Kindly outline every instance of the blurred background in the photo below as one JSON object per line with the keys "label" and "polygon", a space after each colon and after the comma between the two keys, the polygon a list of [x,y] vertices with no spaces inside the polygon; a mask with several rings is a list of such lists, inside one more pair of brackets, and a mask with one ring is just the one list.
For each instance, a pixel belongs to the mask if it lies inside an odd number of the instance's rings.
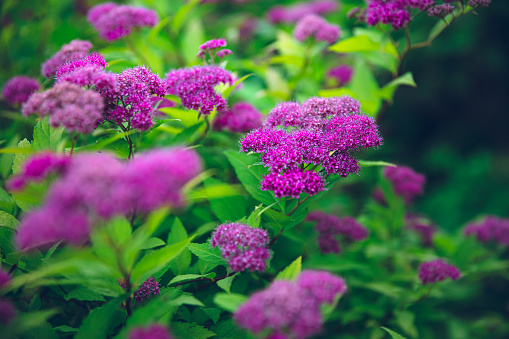
{"label": "blurred background", "polygon": [[[427,177],[426,192],[414,208],[427,215],[444,229],[455,232],[471,220],[484,214],[493,214],[504,217],[509,217],[509,110],[505,107],[509,93],[509,65],[508,24],[509,2],[501,0],[493,0],[490,7],[481,9],[478,15],[468,15],[452,25],[427,48],[411,51],[402,71],[412,71],[418,88],[404,87],[398,89],[393,104],[379,122],[386,143],[376,154],[376,158],[410,166]],[[25,75],[42,79],[39,66],[64,44],[75,38],[92,41],[96,50],[106,47],[109,43],[99,40],[93,28],[86,22],[86,10],[103,1],[81,0],[70,1],[54,0],[30,1],[4,0],[1,5],[0,28],[0,88],[14,75]],[[225,20],[220,35],[227,35],[239,28],[239,20],[249,17],[263,18],[269,8],[277,4],[295,3],[295,1],[272,1],[265,0],[243,3],[221,2],[207,5],[208,20]],[[133,3],[172,13],[183,4],[179,1],[163,1],[147,0]],[[431,24],[429,18],[423,17],[413,32],[413,41],[418,41]],[[259,20],[258,43],[270,42],[271,34],[263,20]],[[1,115],[0,133],[4,134],[0,139],[7,139],[8,125],[19,122]],[[257,53],[260,46],[248,45],[237,51],[232,47],[235,53]],[[350,7],[363,2],[358,0],[337,1],[342,6]],[[342,15],[328,15],[329,20],[336,17],[342,27],[347,19]],[[4,103],[0,103],[0,111],[8,110]],[[31,126],[27,125],[26,136],[30,136]]]}

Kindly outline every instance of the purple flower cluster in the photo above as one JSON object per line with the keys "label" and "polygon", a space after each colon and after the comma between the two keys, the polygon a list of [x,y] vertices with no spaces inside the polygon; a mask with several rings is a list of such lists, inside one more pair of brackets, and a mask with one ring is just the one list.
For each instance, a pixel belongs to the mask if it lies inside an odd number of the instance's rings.
{"label": "purple flower cluster", "polygon": [[219,59],[223,59],[224,57],[232,54],[232,51],[228,49],[224,49],[218,50],[220,48],[228,46],[225,39],[214,39],[207,41],[201,45],[197,56],[207,62],[207,56],[209,56],[209,60],[212,65],[216,55]]}
{"label": "purple flower cluster", "polygon": [[10,104],[13,105],[19,105],[25,103],[29,98],[32,94],[40,89],[40,85],[38,80],[24,76],[17,76],[10,79],[5,85],[2,90],[2,98]]}
{"label": "purple flower cluster", "polygon": [[349,83],[350,82],[353,75],[353,70],[351,66],[347,65],[340,65],[340,66],[330,69],[327,74],[328,77],[337,79],[338,85],[340,87],[341,87]]}
{"label": "purple flower cluster", "polygon": [[31,114],[38,113],[42,116],[49,116],[50,123],[55,127],[62,126],[70,132],[75,132],[87,134],[92,132],[103,118],[102,113],[104,106],[103,99],[100,94],[92,90],[83,90],[80,86],[67,82],[60,82],[50,89],[40,93],[34,93],[24,105],[22,109],[23,115],[27,116]]}
{"label": "purple flower cluster", "polygon": [[8,300],[4,300],[0,299],[0,323],[6,326],[15,318],[16,314],[16,310],[12,302]]}
{"label": "purple flower cluster", "polygon": [[423,187],[426,180],[424,175],[417,173],[410,168],[405,166],[398,166],[396,167],[385,167],[383,173],[384,177],[388,179],[392,184],[395,194],[399,196],[404,198],[406,204],[410,204],[416,195],[423,195]]}
{"label": "purple flower cluster", "polygon": [[88,240],[92,225],[103,219],[108,219],[118,215],[128,216],[135,211],[139,213],[147,213],[164,205],[179,206],[183,205],[182,187],[201,171],[201,160],[194,151],[182,148],[156,150],[143,154],[126,164],[107,154],[93,154],[79,153],[71,158],[60,178],[49,188],[44,205],[26,215],[19,226],[16,241],[18,248],[24,250],[57,242],[63,240],[76,245],[82,244]]}
{"label": "purple flower cluster", "polygon": [[440,259],[438,259],[433,261],[424,263],[420,265],[418,275],[421,280],[423,285],[436,282],[446,280],[444,279],[449,278],[453,281],[459,279],[461,275],[460,271],[453,265],[448,264]]}
{"label": "purple flower cluster", "polygon": [[22,190],[26,185],[28,183],[32,181],[39,182],[43,180],[51,174],[56,173],[62,173],[66,168],[69,163],[70,159],[66,156],[49,152],[41,152],[30,157],[22,166],[20,173],[10,179],[9,184],[9,190]]}
{"label": "purple flower cluster", "polygon": [[112,2],[108,2],[96,6],[90,9],[87,16],[89,22],[98,32],[100,37],[112,41],[117,40],[123,37],[130,35],[132,30],[137,27],[153,27],[158,23],[159,19],[155,11],[140,7],[136,7],[125,5],[118,5]]}
{"label": "purple flower cluster", "polygon": [[454,8],[450,3],[444,3],[442,4],[429,7],[427,11],[429,16],[444,17],[449,14],[453,12]]}
{"label": "purple flower cluster", "polygon": [[63,45],[61,49],[54,55],[52,57],[42,64],[42,75],[48,79],[52,77],[62,65],[73,60],[78,59],[84,58],[89,52],[93,45],[88,41],[84,41],[76,39],[72,41],[68,44]]}
{"label": "purple flower cluster", "polygon": [[233,223],[227,223],[218,226],[212,235],[211,246],[220,248],[223,258],[229,261],[230,269],[234,272],[240,272],[248,269],[251,271],[265,271],[266,267],[266,260],[270,258],[270,254],[267,246],[269,238],[265,230],[258,228],[253,228],[245,224]]}
{"label": "purple flower cluster", "polygon": [[164,326],[159,324],[153,324],[148,327],[137,327],[131,330],[128,335],[128,339],[174,339],[169,333],[168,329]]}
{"label": "purple flower cluster", "polygon": [[236,104],[231,108],[217,116],[214,122],[214,129],[219,130],[227,129],[228,130],[235,133],[245,133],[257,128],[262,127],[262,123],[264,116],[252,105],[246,102],[241,102]]}
{"label": "purple flower cluster", "polygon": [[282,280],[273,282],[267,289],[253,294],[236,312],[234,316],[236,322],[242,327],[256,334],[265,331],[269,331],[268,338],[288,338],[303,339],[320,333],[323,320],[321,315],[320,308],[323,303],[331,303],[339,296],[345,293],[346,287],[344,280],[327,272],[315,271],[302,271],[296,282]]}
{"label": "purple flower cluster", "polygon": [[339,235],[349,241],[360,241],[366,239],[369,234],[368,230],[354,219],[350,217],[339,218],[333,215],[327,214],[320,211],[316,211],[311,213],[307,216],[307,220],[317,222],[315,228],[319,233],[317,240],[321,252],[325,254],[336,253],[340,253],[341,249],[340,244],[336,236]]}
{"label": "purple flower cluster", "polygon": [[406,228],[413,231],[419,235],[421,239],[423,246],[428,247],[432,246],[433,242],[433,236],[435,232],[436,234],[437,229],[429,219],[425,217],[413,214],[408,214],[405,216]]}
{"label": "purple flower cluster", "polygon": [[160,77],[155,74],[149,69],[143,66],[126,69],[121,74],[115,74],[116,78],[116,86],[101,91],[106,101],[106,120],[119,124],[127,123],[131,127],[140,130],[148,130],[153,124],[154,107],[153,104],[153,96],[163,97],[166,93],[166,86]]}
{"label": "purple flower cluster", "polygon": [[0,288],[4,287],[5,286],[10,283],[11,278],[10,277],[9,273],[4,271],[5,270],[0,269]]}
{"label": "purple flower cluster", "polygon": [[290,23],[295,23],[305,16],[309,14],[323,15],[324,14],[336,11],[338,7],[337,2],[332,0],[317,0],[313,1],[305,2],[286,7],[282,6],[276,6],[271,8],[267,15],[269,21],[273,23],[285,22]]}
{"label": "purple flower cluster", "polygon": [[[358,101],[346,96],[327,98],[310,98],[301,105],[294,102],[279,103],[269,114],[262,128],[254,130],[241,139],[241,151],[248,152],[261,153],[261,158],[264,165],[269,168],[269,174],[265,176],[262,182],[262,189],[275,191],[277,197],[289,196],[297,197],[303,192],[313,195],[324,189],[324,175],[337,174],[344,177],[351,173],[357,173],[360,168],[352,153],[361,148],[367,148],[380,146],[382,142],[377,126],[371,117],[360,114],[360,106]],[[321,167],[319,175],[308,169],[309,165],[315,168]]]}
{"label": "purple flower cluster", "polygon": [[483,242],[481,243],[494,242],[503,246],[509,246],[509,219],[505,219],[494,216],[486,216],[481,222],[471,223],[465,227],[464,232],[466,236],[475,235],[478,241]]}
{"label": "purple flower cluster", "polygon": [[474,8],[479,7],[487,7],[491,4],[491,0],[469,0],[468,4],[469,6]]}
{"label": "purple flower cluster", "polygon": [[173,70],[166,74],[165,84],[169,94],[178,96],[181,100],[182,104],[185,108],[195,110],[204,115],[210,115],[214,108],[219,112],[225,111],[227,107],[226,100],[218,93],[214,89],[215,86],[221,83],[232,86],[235,81],[234,76],[228,71],[222,68],[215,66],[196,66],[191,68]]}
{"label": "purple flower cluster", "polygon": [[312,37],[318,41],[325,41],[331,44],[337,41],[340,35],[340,29],[338,25],[330,24],[323,18],[317,15],[313,14],[308,14],[299,20],[297,23],[293,33],[296,39],[300,41],[305,41],[307,38]]}
{"label": "purple flower cluster", "polygon": [[103,70],[108,65],[102,55],[94,52],[80,59],[73,60],[65,64],[58,69],[56,73],[56,83],[64,81],[70,82],[80,86],[93,86],[98,90],[108,89],[115,87],[116,76]]}
{"label": "purple flower cluster", "polygon": [[[140,303],[155,295],[159,295],[160,291],[159,285],[155,278],[151,277],[144,282],[134,293],[134,300],[138,303]],[[120,280],[119,285],[127,292],[127,285],[125,280]]]}

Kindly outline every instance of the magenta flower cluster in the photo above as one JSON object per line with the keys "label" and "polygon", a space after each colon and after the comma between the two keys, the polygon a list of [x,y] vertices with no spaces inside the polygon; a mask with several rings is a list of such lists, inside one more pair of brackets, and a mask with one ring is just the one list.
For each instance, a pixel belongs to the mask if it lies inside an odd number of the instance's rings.
{"label": "magenta flower cluster", "polygon": [[340,33],[340,29],[338,25],[330,24],[323,18],[317,15],[313,14],[308,14],[299,20],[297,23],[293,33],[296,39],[300,41],[304,41],[311,37],[318,41],[325,41],[330,44],[334,43],[339,39]]}
{"label": "magenta flower cluster", "polygon": [[320,250],[323,254],[337,253],[341,253],[341,247],[337,237],[339,235],[348,241],[360,241],[366,239],[369,235],[369,231],[364,226],[357,222],[351,217],[339,218],[333,215],[324,213],[320,211],[316,211],[309,214],[306,219],[309,221],[317,222],[315,228],[318,231],[319,235],[317,239]]}
{"label": "magenta flower cluster", "polygon": [[351,66],[347,65],[340,65],[329,70],[327,74],[328,77],[336,79],[339,87],[341,87],[347,84],[351,81],[353,74],[353,70]]}
{"label": "magenta flower cluster", "polygon": [[68,44],[63,45],[59,51],[44,63],[43,62],[41,71],[43,76],[49,79],[49,78],[53,77],[59,68],[66,63],[76,59],[80,59],[85,57],[89,52],[93,45],[88,41],[77,40],[73,40]]}
{"label": "magenta flower cluster", "polygon": [[325,303],[332,303],[338,297],[346,292],[346,285],[344,280],[327,272],[317,271],[302,271],[296,282],[281,280],[273,282],[267,289],[253,294],[236,312],[234,316],[236,323],[256,334],[263,331],[268,332],[268,338],[289,338],[302,339],[310,337],[320,332],[323,321],[320,310],[321,305]]}
{"label": "magenta flower cluster", "polygon": [[223,258],[228,260],[230,268],[232,272],[240,272],[246,270],[263,272],[266,268],[266,260],[270,258],[270,254],[267,246],[269,238],[265,230],[258,228],[254,228],[244,224],[236,223],[227,223],[218,226],[212,234],[211,246],[220,248]]}
{"label": "magenta flower cluster", "polygon": [[426,217],[418,215],[412,214],[407,214],[405,217],[405,224],[406,228],[416,233],[420,236],[421,240],[423,246],[428,247],[432,246],[433,242],[433,237],[437,230],[433,224],[431,220]]}
{"label": "magenta flower cluster", "polygon": [[268,20],[273,23],[285,22],[290,23],[295,23],[301,19],[305,16],[309,14],[321,15],[336,11],[338,7],[337,2],[332,0],[317,0],[313,1],[299,3],[291,6],[286,7],[282,6],[275,6],[271,8],[267,15]]}
{"label": "magenta flower cluster", "polygon": [[9,284],[11,279],[9,273],[1,269],[0,270],[0,288],[1,288],[8,285]]}
{"label": "magenta flower cluster", "polygon": [[477,240],[483,243],[492,242],[504,246],[509,246],[509,219],[505,219],[490,215],[485,217],[482,221],[468,224],[464,229],[464,233],[466,236],[473,235],[477,238]]}
{"label": "magenta flower cluster", "polygon": [[232,51],[228,49],[224,49],[218,50],[220,48],[228,46],[225,39],[214,39],[207,41],[201,45],[197,56],[207,62],[207,56],[209,56],[210,63],[214,63],[214,60],[216,56],[220,59],[223,59],[224,57],[232,54]]}
{"label": "magenta flower cluster", "polygon": [[93,87],[98,90],[108,89],[115,87],[116,79],[115,74],[104,71],[107,64],[104,58],[101,54],[94,52],[80,59],[76,59],[66,63],[59,68],[56,73],[56,83],[64,81],[70,82],[83,87],[84,86]]}
{"label": "magenta flower cluster", "polygon": [[24,76],[17,76],[10,79],[5,85],[2,90],[2,98],[10,104],[13,105],[19,105],[25,103],[29,98],[32,94],[40,89],[40,85],[38,80]]}
{"label": "magenta flower cluster", "polygon": [[[361,114],[359,102],[347,96],[326,98],[310,98],[301,105],[295,102],[287,102],[279,104],[270,112],[262,128],[254,130],[241,139],[241,151],[248,152],[260,153],[263,164],[269,168],[269,174],[264,177],[261,185],[263,190],[274,190],[276,197],[297,197],[303,192],[313,195],[325,189],[324,176],[334,174],[344,177],[351,173],[357,173],[360,168],[352,153],[362,148],[368,148],[380,146],[382,142],[376,123],[371,117]],[[319,169],[317,173],[310,169]]]}
{"label": "magenta flower cluster", "polygon": [[103,119],[102,112],[104,108],[103,100],[100,94],[92,90],[84,90],[78,85],[64,81],[56,84],[53,88],[40,93],[34,93],[25,104],[23,104],[22,111],[25,116],[32,114],[38,113],[42,116],[49,116],[50,124],[56,127],[62,126],[70,132],[75,132],[87,134],[91,133]]}
{"label": "magenta flower cluster", "polygon": [[461,275],[460,271],[453,265],[448,264],[441,259],[438,259],[433,261],[424,263],[420,265],[418,275],[423,285],[434,283],[445,280],[445,279],[449,278],[453,281],[459,279]]}
{"label": "magenta flower cluster", "polygon": [[100,91],[106,101],[105,119],[119,125],[127,123],[129,128],[133,128],[144,131],[150,128],[153,124],[154,109],[153,100],[154,96],[161,97],[166,94],[166,86],[162,79],[145,66],[139,66],[132,68],[128,68],[119,74],[115,74],[116,78],[116,86],[112,88],[107,88]]}
{"label": "magenta flower cluster", "polygon": [[231,108],[217,116],[214,122],[214,129],[219,130],[225,129],[235,133],[245,133],[257,128],[261,128],[264,117],[256,108],[249,103],[245,102],[239,102],[234,105]]}
{"label": "magenta flower cluster", "polygon": [[112,2],[108,2],[96,6],[90,9],[87,16],[89,22],[98,32],[101,38],[111,41],[117,40],[123,37],[130,35],[133,29],[139,27],[153,27],[158,23],[159,19],[155,11],[140,7],[136,7],[125,5],[118,5]]}
{"label": "magenta flower cluster", "polygon": [[425,176],[421,174],[416,172],[409,167],[403,166],[391,167],[393,166],[389,166],[384,168],[383,176],[391,182],[395,194],[399,196],[404,198],[406,204],[410,204],[417,195],[423,195],[423,188],[426,180]]}
{"label": "magenta flower cluster", "polygon": [[[44,206],[25,215],[19,226],[16,241],[18,248],[24,250],[57,242],[63,240],[76,245],[82,244],[88,240],[92,226],[100,221],[119,215],[127,216],[133,213],[147,213],[164,205],[183,206],[182,187],[201,171],[201,161],[195,151],[181,148],[156,150],[143,154],[126,164],[107,154],[76,154],[70,159],[59,179],[55,181],[48,191]],[[29,159],[24,167],[32,166]]]}
{"label": "magenta flower cluster", "polygon": [[174,339],[169,333],[168,329],[164,326],[159,324],[153,324],[147,327],[137,327],[131,330],[128,335],[128,339]]}
{"label": "magenta flower cluster", "polygon": [[[137,303],[141,303],[146,300],[155,295],[160,295],[160,288],[158,283],[153,276],[144,282],[133,294],[134,299]],[[123,280],[119,280],[119,284],[123,289],[127,291],[127,283]]]}
{"label": "magenta flower cluster", "polygon": [[235,80],[234,76],[228,71],[222,68],[215,66],[196,66],[191,68],[173,70],[166,74],[166,78],[164,82],[167,87],[168,94],[175,95],[181,98],[182,106],[188,109],[192,109],[197,111],[203,115],[210,115],[214,109],[221,113],[227,109],[227,104],[225,99],[218,93],[213,88],[222,83],[230,86],[234,84]]}

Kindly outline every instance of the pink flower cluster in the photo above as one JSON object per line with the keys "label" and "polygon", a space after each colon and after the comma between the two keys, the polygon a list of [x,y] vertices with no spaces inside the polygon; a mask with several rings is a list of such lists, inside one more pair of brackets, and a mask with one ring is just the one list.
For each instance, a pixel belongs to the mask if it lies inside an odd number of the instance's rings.
{"label": "pink flower cluster", "polygon": [[348,241],[360,241],[366,239],[370,232],[363,226],[351,217],[339,218],[333,215],[327,214],[320,211],[316,211],[311,213],[307,216],[307,220],[317,222],[315,229],[320,233],[317,240],[321,252],[325,254],[334,253],[340,253],[341,249],[340,244],[336,236],[340,235]]}
{"label": "pink flower cluster", "polygon": [[9,284],[11,279],[9,273],[1,269],[0,270],[0,288],[1,288],[8,285]]}
{"label": "pink flower cluster", "polygon": [[262,127],[262,123],[264,116],[252,105],[246,102],[239,102],[234,105],[231,108],[217,116],[214,122],[214,129],[219,130],[225,129],[235,133],[245,133],[257,128]]}
{"label": "pink flower cluster", "polygon": [[75,132],[87,134],[91,133],[103,119],[102,112],[104,108],[103,100],[100,94],[92,90],[84,90],[78,85],[66,81],[60,82],[50,89],[40,93],[34,93],[25,104],[23,104],[22,111],[25,116],[32,114],[38,113],[42,116],[49,116],[50,123],[55,127],[62,126],[70,132]]}
{"label": "pink flower cluster", "polygon": [[318,41],[325,41],[331,44],[335,42],[339,39],[340,33],[340,29],[338,25],[330,24],[323,18],[317,15],[313,14],[308,14],[302,18],[298,21],[293,33],[296,39],[300,41],[305,41],[307,38],[312,37]]}
{"label": "pink flower cluster", "polygon": [[466,236],[472,235],[476,236],[477,240],[483,243],[492,242],[504,246],[509,246],[509,219],[505,219],[490,215],[485,217],[482,221],[474,223],[470,223],[465,227],[464,232]]}
{"label": "pink flower cluster", "polygon": [[273,23],[285,22],[290,23],[295,23],[301,19],[305,16],[309,14],[323,15],[324,14],[336,11],[338,7],[337,2],[332,0],[314,0],[316,1],[303,2],[290,6],[286,7],[282,6],[276,6],[271,8],[267,15],[269,21]]}
{"label": "pink flower cluster", "polygon": [[330,69],[327,74],[328,77],[336,79],[339,87],[341,87],[349,83],[350,82],[353,75],[353,68],[348,65],[340,65],[340,66]]}
{"label": "pink flower cluster", "polygon": [[49,152],[41,152],[31,157],[24,165],[21,170],[21,172],[11,178],[9,182],[9,188],[12,190],[20,190],[24,188],[27,183],[34,181],[39,182],[47,178],[50,174],[59,173],[63,173],[71,159],[62,155]]}
{"label": "pink flower cluster", "polygon": [[[19,226],[16,241],[18,248],[24,250],[64,240],[73,244],[82,244],[88,240],[91,228],[96,223],[102,219],[109,219],[118,215],[128,216],[133,213],[147,213],[164,205],[179,206],[183,205],[182,187],[201,171],[201,160],[194,151],[182,148],[156,150],[143,154],[126,164],[107,154],[94,154],[78,153],[69,160],[59,179],[54,182],[48,191],[44,206],[25,215]],[[32,159],[28,159],[21,173],[32,166]],[[39,161],[37,156],[34,161]]]}
{"label": "pink flower cluster", "polygon": [[168,330],[165,326],[158,324],[153,324],[147,327],[137,327],[131,330],[128,335],[128,339],[173,339],[173,337],[169,334]]}
{"label": "pink flower cluster", "polygon": [[108,89],[115,87],[116,78],[113,73],[105,72],[104,69],[107,65],[106,61],[102,55],[94,52],[80,59],[76,59],[66,63],[57,70],[56,75],[56,83],[65,81],[73,83],[80,86],[93,86],[98,90]]}
{"label": "pink flower cluster", "polygon": [[235,81],[234,76],[228,71],[222,68],[215,66],[197,66],[190,68],[173,70],[166,74],[165,84],[167,87],[168,94],[175,95],[181,99],[182,104],[185,108],[195,110],[204,115],[210,115],[215,108],[218,112],[224,112],[227,108],[227,104],[225,99],[218,93],[214,89],[215,86],[221,83],[228,85],[233,85]]}
{"label": "pink flower cluster", "polygon": [[270,254],[267,246],[269,238],[265,230],[258,228],[253,228],[247,225],[238,223],[227,223],[218,226],[212,234],[211,246],[220,248],[223,258],[229,261],[231,271],[236,272],[240,272],[248,269],[251,271],[265,271],[266,267],[266,260],[270,258]]}
{"label": "pink flower cluster", "polygon": [[139,27],[153,27],[158,23],[159,19],[155,11],[140,7],[136,7],[125,5],[118,5],[112,2],[108,2],[96,6],[90,9],[87,16],[89,22],[98,32],[100,37],[112,41],[117,40],[123,37],[130,35],[133,29]]}
{"label": "pink flower cluster", "polygon": [[73,40],[68,44],[63,45],[61,49],[54,55],[52,57],[42,64],[42,75],[48,79],[55,75],[58,69],[59,68],[66,63],[76,59],[80,59],[85,57],[89,52],[93,45],[88,41],[77,40]]}
{"label": "pink flower cluster", "polygon": [[200,46],[200,50],[197,55],[197,57],[202,59],[207,63],[207,55],[211,64],[213,64],[216,55],[219,59],[223,59],[224,57],[232,54],[232,51],[228,49],[224,49],[218,50],[219,48],[228,46],[225,39],[214,39],[207,41]]}
{"label": "pink flower cluster", "polygon": [[459,270],[453,265],[448,264],[441,259],[438,259],[433,261],[424,263],[420,265],[418,275],[421,280],[423,285],[434,283],[445,280],[445,279],[449,278],[454,281],[460,278],[461,274]]}
{"label": "pink flower cluster", "polygon": [[106,120],[119,124],[127,123],[131,127],[140,130],[148,130],[153,124],[153,117],[154,113],[153,96],[163,97],[166,93],[166,86],[162,79],[145,66],[139,66],[127,69],[119,74],[115,74],[116,78],[116,86],[112,88],[107,88],[100,91],[105,98],[106,102]]}
{"label": "pink flower cluster", "polygon": [[404,198],[406,204],[410,204],[415,197],[415,196],[423,194],[423,187],[426,181],[425,176],[414,171],[409,167],[404,166],[390,167],[389,166],[384,168],[383,174],[392,184],[395,194],[399,196]]}
{"label": "pink flower cluster", "polygon": [[25,103],[29,98],[32,94],[40,89],[40,85],[38,80],[24,76],[17,76],[10,79],[5,85],[2,90],[2,98],[10,104],[13,105],[19,105]]}
{"label": "pink flower cluster", "polygon": [[[359,166],[352,153],[362,148],[368,148],[380,146],[382,142],[376,123],[372,118],[361,114],[359,102],[349,97],[345,96],[328,98],[310,98],[301,105],[294,102],[279,103],[269,114],[265,122],[265,127],[252,131],[241,139],[241,151],[248,152],[261,153],[261,158],[264,165],[269,168],[269,174],[262,180],[262,189],[275,191],[277,197],[289,196],[297,197],[303,192],[313,195],[324,189],[324,180],[322,176],[336,174],[345,177],[349,174],[358,172]],[[320,170],[318,174],[307,168],[311,166]]]}
{"label": "pink flower cluster", "polygon": [[321,271],[308,271],[301,272],[296,282],[281,280],[273,282],[267,289],[253,294],[236,312],[234,316],[236,323],[256,334],[265,331],[269,331],[268,338],[287,338],[304,339],[319,333],[323,322],[320,309],[321,305],[325,303],[332,303],[338,297],[345,293],[347,288],[344,280],[327,272]]}

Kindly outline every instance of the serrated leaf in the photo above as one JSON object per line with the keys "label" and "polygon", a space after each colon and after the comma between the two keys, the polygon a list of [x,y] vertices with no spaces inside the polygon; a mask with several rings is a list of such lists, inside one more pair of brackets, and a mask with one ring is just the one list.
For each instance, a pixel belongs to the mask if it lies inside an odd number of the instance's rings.
{"label": "serrated leaf", "polygon": [[118,310],[125,297],[122,297],[111,300],[104,305],[100,307],[93,309],[85,319],[80,327],[75,339],[84,339],[93,338],[95,339],[106,338],[112,324],[113,317],[116,310]]}
{"label": "serrated leaf", "polygon": [[46,116],[38,122],[34,128],[33,139],[32,147],[37,151],[50,150],[56,150],[59,142],[61,138],[63,131],[62,127],[56,129],[50,126],[49,117]]}
{"label": "serrated leaf", "polygon": [[379,327],[384,330],[388,333],[389,333],[392,338],[393,339],[407,339],[396,332],[385,327]]}
{"label": "serrated leaf", "polygon": [[216,275],[215,271],[210,273],[201,275],[195,274],[189,274],[179,275],[172,279],[168,284],[168,285],[175,284],[181,282],[193,280],[198,279],[202,279],[204,280],[209,279],[213,279]]}
{"label": "serrated leaf", "polygon": [[231,286],[234,279],[238,274],[237,272],[236,274],[226,278],[217,281],[217,285],[222,289],[229,294],[231,293]]}
{"label": "serrated leaf", "polygon": [[248,337],[246,332],[242,329],[238,327],[232,319],[228,319],[218,323],[210,328],[216,333],[219,338],[240,339],[244,339]]}
{"label": "serrated leaf", "polygon": [[276,280],[296,280],[300,273],[302,269],[302,257],[300,256],[295,260],[288,266],[276,276]]}
{"label": "serrated leaf", "polygon": [[213,301],[217,305],[223,309],[229,312],[234,313],[243,303],[247,301],[248,298],[244,295],[231,293],[230,294],[226,293],[217,293],[214,297]]}
{"label": "serrated leaf", "polygon": [[64,299],[68,301],[72,299],[75,299],[81,301],[106,301],[102,295],[98,293],[92,291],[86,288],[87,287],[80,286],[65,295],[64,294]]}
{"label": "serrated leaf", "polygon": [[212,248],[209,243],[201,244],[197,244],[193,243],[188,245],[188,249],[195,255],[202,260],[209,263],[219,265],[227,266],[227,261],[222,257],[220,249],[217,247]]}
{"label": "serrated leaf", "polygon": [[174,337],[178,339],[206,339],[217,334],[209,330],[202,326],[200,326],[195,323],[173,322],[171,326],[171,331]]}
{"label": "serrated leaf", "polygon": [[[24,163],[29,157],[31,153],[17,153],[14,155],[12,167],[13,174],[17,174],[21,171],[21,167]],[[30,142],[25,138],[18,143],[18,148],[27,149],[31,149],[32,148]]]}
{"label": "serrated leaf", "polygon": [[203,306],[205,305],[190,293],[182,293],[182,294],[170,302],[169,303],[168,305],[173,306],[188,305],[205,307]]}
{"label": "serrated leaf", "polygon": [[213,321],[215,323],[217,323],[222,312],[220,309],[214,308],[203,308],[202,311],[208,315]]}
{"label": "serrated leaf", "polygon": [[3,227],[12,229],[16,229],[16,228],[19,223],[19,221],[13,216],[3,211],[0,211],[0,227]]}
{"label": "serrated leaf", "polygon": [[255,209],[249,216],[246,221],[246,223],[250,226],[254,228],[259,228],[261,219],[260,212],[257,207]]}
{"label": "serrated leaf", "polygon": [[281,229],[286,227],[292,223],[293,219],[280,212],[271,209],[267,209],[262,216],[265,221],[271,225],[275,225],[277,229],[278,230],[282,230]]}

